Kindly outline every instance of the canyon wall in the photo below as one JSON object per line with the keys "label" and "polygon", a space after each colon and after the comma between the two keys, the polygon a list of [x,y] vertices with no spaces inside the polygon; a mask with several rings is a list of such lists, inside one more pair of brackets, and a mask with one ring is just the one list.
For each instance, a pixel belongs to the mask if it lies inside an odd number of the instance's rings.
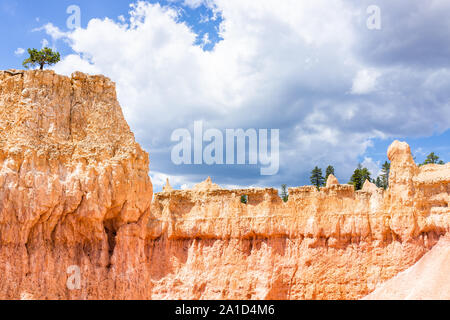
{"label": "canyon wall", "polygon": [[[190,190],[178,191],[166,186],[164,192],[154,195],[148,174],[149,166],[148,154],[136,143],[117,102],[114,85],[108,78],[75,73],[71,78],[57,75],[51,71],[0,72],[0,298],[7,299],[359,299],[373,291],[384,282],[412,266],[436,245],[450,229],[450,164],[416,167],[407,143],[394,142],[387,153],[391,162],[390,187],[386,192],[367,182],[362,191],[355,192],[352,186],[340,185],[332,176],[325,188],[304,187],[289,189],[290,199],[284,204],[275,189],[223,190],[209,179]],[[80,283],[71,283],[79,267]],[[241,195],[248,195],[248,204],[241,203]]]}
{"label": "canyon wall", "polygon": [[[388,151],[391,162],[390,189],[386,192],[367,181],[362,191],[355,192],[352,185],[339,185],[334,177],[319,191],[314,187],[291,188],[289,202],[283,203],[275,189],[223,190],[208,180],[193,190],[185,191],[168,191],[155,195],[149,227],[156,252],[151,255],[166,257],[157,268],[157,279],[151,295],[156,298],[273,299],[360,299],[384,282],[413,265],[438,242],[450,229],[450,164],[416,167],[407,144],[395,142]],[[248,204],[240,203],[241,195],[248,195]]]}

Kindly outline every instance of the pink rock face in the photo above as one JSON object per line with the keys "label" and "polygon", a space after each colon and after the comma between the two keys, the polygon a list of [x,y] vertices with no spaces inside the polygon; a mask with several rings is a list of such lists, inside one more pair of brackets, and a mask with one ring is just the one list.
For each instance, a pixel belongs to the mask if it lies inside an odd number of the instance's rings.
{"label": "pink rock face", "polygon": [[364,299],[369,300],[431,300],[450,300],[450,238],[444,236],[436,246],[412,267],[401,273],[381,286],[373,293]]}
{"label": "pink rock face", "polygon": [[[449,231],[450,164],[416,167],[407,144],[395,142],[389,150],[391,165],[390,187],[386,192],[367,183],[365,190],[356,192],[352,186],[339,184],[333,178],[326,188],[305,187],[289,189],[289,202],[283,203],[275,189],[223,190],[209,179],[190,190],[176,191],[167,185],[163,192],[154,196],[148,175],[149,165],[148,154],[136,143],[117,102],[113,83],[108,78],[77,73],[70,78],[57,75],[50,71],[30,71],[16,75],[0,72],[0,222],[0,298],[7,299],[359,299],[371,293],[376,287],[412,266],[436,245],[440,238]],[[248,195],[248,204],[241,203],[241,195]]]}

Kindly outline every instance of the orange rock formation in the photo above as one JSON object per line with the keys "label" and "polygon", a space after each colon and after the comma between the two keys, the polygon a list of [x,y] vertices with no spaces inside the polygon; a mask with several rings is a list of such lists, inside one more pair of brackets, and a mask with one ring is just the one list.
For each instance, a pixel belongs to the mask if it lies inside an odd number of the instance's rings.
{"label": "orange rock formation", "polygon": [[[57,75],[51,71],[29,71],[14,76],[0,71],[0,298],[17,299],[23,297],[38,299],[147,298],[151,285],[151,278],[145,276],[145,265],[140,262],[145,260],[146,228],[152,196],[152,185],[148,175],[149,167],[148,154],[140,148],[123,117],[121,109],[116,99],[115,86],[109,79],[101,76],[92,77],[77,72],[70,78]],[[67,284],[72,266],[79,266],[81,273],[81,290],[69,290]]]}
{"label": "orange rock formation", "polygon": [[[319,191],[314,187],[292,188],[288,203],[282,202],[275,189],[225,190],[208,180],[191,190],[175,191],[168,183],[164,191],[154,197],[148,173],[149,157],[135,141],[117,102],[113,83],[107,78],[76,73],[70,78],[57,75],[50,71],[29,71],[22,74],[0,73],[0,298],[55,299],[359,299],[370,293],[383,283],[412,266],[436,245],[450,229],[450,164],[416,167],[407,144],[394,141],[388,152],[391,162],[390,188],[386,192],[367,182],[362,191],[355,192],[352,186],[338,184],[337,179],[330,177],[327,186]],[[80,269],[79,287],[68,285],[74,265]],[[248,195],[248,204],[240,203],[241,195]]]}

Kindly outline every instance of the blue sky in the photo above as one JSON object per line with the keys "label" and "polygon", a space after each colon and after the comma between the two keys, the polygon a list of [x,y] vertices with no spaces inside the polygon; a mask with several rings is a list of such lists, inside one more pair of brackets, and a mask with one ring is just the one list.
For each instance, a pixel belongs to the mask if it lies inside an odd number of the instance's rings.
{"label": "blue sky", "polygon": [[[422,162],[427,154],[434,151],[446,162],[450,161],[450,36],[450,3],[444,0],[424,1],[417,0],[329,1],[253,1],[237,0],[107,1],[103,0],[75,1],[55,0],[29,1],[0,0],[0,34],[2,42],[0,65],[1,69],[20,68],[25,55],[18,48],[41,47],[44,41],[62,53],[62,61],[54,67],[57,72],[68,75],[77,70],[108,75],[117,83],[118,97],[137,139],[150,154],[152,179],[158,192],[167,176],[175,187],[189,187],[209,176],[224,186],[279,186],[283,183],[293,186],[308,184],[311,169],[316,165],[323,167],[333,163],[341,182],[346,183],[357,164],[362,161],[375,175],[385,160],[388,146],[396,139],[408,141],[418,162]],[[193,123],[201,119],[207,128],[228,129],[280,129],[280,172],[273,176],[260,176],[260,166],[190,165],[175,166],[171,160],[171,133],[178,128],[192,129]],[[66,28],[67,8],[71,5],[79,5],[81,12],[81,28],[74,31]],[[368,7],[375,4],[380,8],[380,29],[367,28]]]}
{"label": "blue sky", "polygon": [[[85,28],[90,20],[96,18],[110,18],[115,20],[122,15],[126,16],[130,9],[131,0],[117,0],[113,1],[97,0],[89,1],[55,0],[32,1],[22,0],[0,0],[0,11],[2,19],[0,33],[4,48],[0,54],[1,61],[0,65],[1,69],[22,68],[23,57],[14,55],[16,48],[41,47],[44,37],[51,42],[51,38],[41,32],[33,31],[50,22],[62,30],[68,31],[66,25],[67,18],[71,15],[66,13],[68,6],[77,5],[81,8],[81,26]],[[211,10],[203,6],[195,7],[181,6],[182,12],[180,20],[189,24],[198,34],[198,43],[206,32],[210,35],[211,44],[206,45],[206,50],[211,50],[215,42],[220,40],[216,28],[221,23],[220,13],[215,21],[198,23],[205,17],[212,16]],[[72,50],[62,42],[58,42],[58,50],[63,54],[69,54]],[[177,7],[174,2],[166,1],[148,1],[152,3],[160,3],[167,6]]]}

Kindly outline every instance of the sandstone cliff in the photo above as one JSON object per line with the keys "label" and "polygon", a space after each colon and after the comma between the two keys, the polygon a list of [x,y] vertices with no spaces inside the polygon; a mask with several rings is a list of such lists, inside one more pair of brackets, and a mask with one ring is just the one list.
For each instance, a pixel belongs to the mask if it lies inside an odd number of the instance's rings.
{"label": "sandstone cliff", "polygon": [[[146,227],[152,195],[152,187],[148,174],[149,161],[147,153],[140,148],[123,117],[121,109],[116,99],[115,86],[110,80],[100,76],[91,77],[77,72],[70,78],[57,75],[51,71],[30,71],[14,75],[0,71],[0,297],[15,299],[25,296],[32,298],[67,299],[146,297],[152,279],[145,277],[140,261],[144,255]],[[69,276],[67,271],[70,266],[80,266],[82,290],[69,290],[66,285]]]}
{"label": "sandstone cliff", "polygon": [[[450,229],[450,165],[432,165],[419,168],[414,164],[408,144],[396,142],[389,149],[389,157],[392,162],[391,187],[386,193],[367,181],[362,191],[355,192],[352,186],[338,184],[335,178],[331,177],[326,188],[304,187],[291,189],[288,203],[282,202],[275,189],[223,190],[208,181],[193,190],[164,192],[155,196],[149,228],[156,251],[153,255],[157,257],[161,254],[160,247],[165,246],[165,258],[155,270],[158,279],[152,291],[152,298],[274,299],[360,299],[384,282],[413,265]],[[241,195],[248,195],[248,204],[241,204]]]}
{"label": "sandstone cliff", "polygon": [[[449,194],[450,190],[450,164],[416,167],[407,144],[395,142],[388,151],[392,166],[389,190],[385,192],[369,184],[356,193],[352,186],[342,185],[332,176],[327,187],[319,191],[312,187],[292,188],[288,203],[282,202],[275,189],[225,190],[207,180],[192,190],[176,191],[168,184],[163,192],[154,196],[148,173],[149,163],[148,156],[135,141],[116,100],[114,84],[107,78],[76,73],[70,78],[57,75],[50,71],[29,71],[22,74],[0,73],[0,298],[65,299],[356,299],[364,297],[384,282],[412,266],[428,252],[450,228]],[[80,266],[80,288],[69,287],[67,282],[73,266]],[[241,204],[241,195],[248,195],[248,204]]]}

